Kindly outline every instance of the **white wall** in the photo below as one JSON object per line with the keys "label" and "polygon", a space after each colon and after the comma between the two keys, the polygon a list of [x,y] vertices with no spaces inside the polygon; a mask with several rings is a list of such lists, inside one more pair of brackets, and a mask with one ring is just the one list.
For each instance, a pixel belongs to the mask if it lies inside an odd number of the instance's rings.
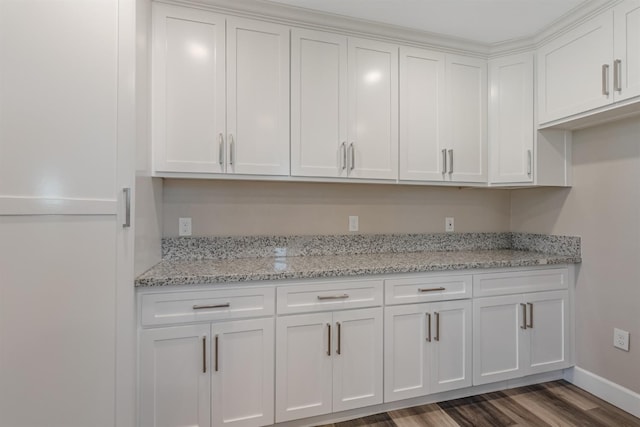
{"label": "white wall", "polygon": [[390,185],[304,183],[194,180],[165,179],[164,184],[163,221],[164,237],[177,236],[179,217],[191,217],[194,236],[233,235],[285,235],[348,234],[348,215],[359,215],[360,233],[407,233],[444,232],[445,216],[454,216],[456,232],[488,232],[509,231],[510,199],[509,190],[468,189]]}
{"label": "white wall", "polygon": [[[511,229],[515,231],[575,235],[582,236],[582,262],[577,275],[576,302],[576,365],[636,392],[640,391],[640,118],[636,118],[574,132],[573,139],[573,171],[574,185],[572,189],[537,189],[512,191],[512,208]],[[614,326],[631,332],[630,353],[612,347]]]}

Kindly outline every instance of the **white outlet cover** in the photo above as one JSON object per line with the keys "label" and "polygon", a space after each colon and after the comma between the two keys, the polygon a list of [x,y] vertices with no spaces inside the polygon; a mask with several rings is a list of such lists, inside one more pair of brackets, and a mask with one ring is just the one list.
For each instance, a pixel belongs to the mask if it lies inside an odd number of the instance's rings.
{"label": "white outlet cover", "polygon": [[179,236],[191,236],[192,234],[192,225],[191,218],[179,218]]}
{"label": "white outlet cover", "polygon": [[349,216],[349,231],[350,231],[354,232],[359,230],[359,217],[357,216]]}
{"label": "white outlet cover", "polygon": [[614,347],[621,349],[625,351],[629,351],[629,332],[614,327],[614,341],[613,343]]}
{"label": "white outlet cover", "polygon": [[452,217],[446,217],[445,220],[445,232],[454,232],[454,218]]}

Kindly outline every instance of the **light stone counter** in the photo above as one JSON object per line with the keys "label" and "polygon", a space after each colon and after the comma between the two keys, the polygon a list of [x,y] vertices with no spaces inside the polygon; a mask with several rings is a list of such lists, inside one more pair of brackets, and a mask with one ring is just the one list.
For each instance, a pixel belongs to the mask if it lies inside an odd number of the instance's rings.
{"label": "light stone counter", "polygon": [[[274,237],[180,238],[166,239],[163,243],[164,260],[137,278],[134,285],[140,287],[226,283],[269,280],[325,278],[330,277],[409,273],[452,270],[480,269],[580,263],[580,238],[574,237],[511,233],[458,233],[457,234],[405,235]],[[268,256],[274,254],[288,256]]]}

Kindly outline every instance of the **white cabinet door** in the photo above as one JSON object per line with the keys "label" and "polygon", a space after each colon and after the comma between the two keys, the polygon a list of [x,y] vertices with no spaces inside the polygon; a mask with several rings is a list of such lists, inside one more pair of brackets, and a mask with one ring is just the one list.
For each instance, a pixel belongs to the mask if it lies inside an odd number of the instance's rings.
{"label": "white cabinet door", "polygon": [[227,18],[227,93],[228,97],[227,114],[227,162],[231,172],[240,174],[289,175],[289,31],[288,27],[258,21]]}
{"label": "white cabinet door", "polygon": [[432,324],[433,336],[431,348],[431,382],[430,392],[437,393],[472,386],[472,351],[472,308],[470,299],[461,301],[450,301],[430,304],[430,311],[434,319]]}
{"label": "white cabinet door", "polygon": [[640,95],[640,0],[626,0],[614,8],[614,61],[620,61],[614,64],[614,73],[617,72],[617,76],[614,79],[614,96],[615,100],[622,100]]}
{"label": "white cabinet door", "polygon": [[292,29],[291,44],[291,175],[298,176],[334,177],[347,176],[347,160],[346,156],[347,128],[347,37],[323,32],[298,29]]}
{"label": "white cabinet door", "polygon": [[538,123],[545,123],[596,108],[610,103],[613,98],[613,88],[609,81],[613,71],[610,66],[613,55],[613,15],[610,10],[583,24],[566,34],[541,47],[538,51]]}
{"label": "white cabinet door", "polygon": [[447,154],[447,179],[456,182],[487,182],[487,172],[486,168],[487,160],[487,62],[481,59],[452,55],[448,55],[446,59],[447,77],[447,118],[448,122],[446,138]]}
{"label": "white cabinet door", "polygon": [[524,295],[524,299],[527,306],[527,329],[530,340],[527,368],[527,375],[536,373],[565,368],[570,365],[569,316],[568,291],[556,291]]}
{"label": "white cabinet door", "polygon": [[210,325],[205,324],[145,330],[141,331],[140,360],[145,362],[140,364],[140,422],[142,427],[155,427],[187,426],[210,427],[210,368],[210,354],[208,349]]}
{"label": "white cabinet door", "polygon": [[400,117],[399,121],[400,129],[400,164],[399,179],[406,180],[440,181],[444,179],[445,160],[442,155],[445,108],[445,54],[416,48],[400,47]]}
{"label": "white cabinet door", "polygon": [[276,421],[280,422],[329,413],[332,409],[332,357],[333,351],[331,339],[332,327],[332,313],[313,314],[279,317],[276,322]]}
{"label": "white cabinet door", "polygon": [[489,62],[489,126],[488,133],[490,157],[489,161],[490,183],[528,183],[533,181],[534,118],[533,53],[525,53],[496,59]]}
{"label": "white cabinet door", "polygon": [[350,177],[359,178],[386,179],[397,179],[398,155],[398,46],[369,40],[348,38],[349,100],[348,171]]}
{"label": "white cabinet door", "polygon": [[225,89],[225,17],[204,11],[155,3],[153,21],[153,71],[152,136],[154,152],[154,170],[164,172],[224,172],[225,168],[223,143],[222,139],[225,134],[225,110],[226,106]]}
{"label": "white cabinet door", "polygon": [[216,427],[229,425],[247,427],[269,425],[274,423],[274,318],[265,318],[221,323],[212,325],[212,351],[213,357],[211,369],[212,375],[212,425]]}
{"label": "white cabinet door", "polygon": [[383,315],[382,308],[335,312],[333,318],[335,329],[335,351],[333,355],[333,412],[357,408],[382,403],[383,399]]}
{"label": "white cabinet door", "polygon": [[511,295],[486,298],[478,298],[473,301],[473,384],[477,385],[510,379],[521,376],[523,363],[521,354],[524,340],[528,338],[524,329],[523,310],[521,305],[522,295]]}
{"label": "white cabinet door", "polygon": [[431,355],[430,346],[433,341],[431,331],[432,315],[429,304],[413,304],[389,307],[385,307],[384,335],[385,339],[384,360],[384,401],[389,402],[426,395],[430,393],[430,383]]}

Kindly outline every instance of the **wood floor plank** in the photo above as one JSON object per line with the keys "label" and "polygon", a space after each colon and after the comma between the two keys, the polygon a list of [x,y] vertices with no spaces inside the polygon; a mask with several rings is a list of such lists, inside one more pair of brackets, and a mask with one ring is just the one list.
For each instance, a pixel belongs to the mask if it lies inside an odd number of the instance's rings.
{"label": "wood floor plank", "polygon": [[495,406],[511,419],[512,419],[516,426],[549,427],[552,426],[546,422],[535,414],[502,393],[498,392],[487,396],[487,400],[493,405]]}
{"label": "wood floor plank", "polygon": [[378,427],[537,427],[640,427],[640,419],[563,380],[528,386],[443,402],[398,410],[325,426],[346,427],[373,426]]}
{"label": "wood floor plank", "polygon": [[458,427],[459,425],[436,404],[430,404],[388,412],[390,416],[398,427]]}
{"label": "wood floor plank", "polygon": [[490,404],[482,395],[466,398],[443,402],[438,404],[444,411],[462,427],[482,427],[511,426],[515,425],[515,421],[510,418],[495,406]]}

